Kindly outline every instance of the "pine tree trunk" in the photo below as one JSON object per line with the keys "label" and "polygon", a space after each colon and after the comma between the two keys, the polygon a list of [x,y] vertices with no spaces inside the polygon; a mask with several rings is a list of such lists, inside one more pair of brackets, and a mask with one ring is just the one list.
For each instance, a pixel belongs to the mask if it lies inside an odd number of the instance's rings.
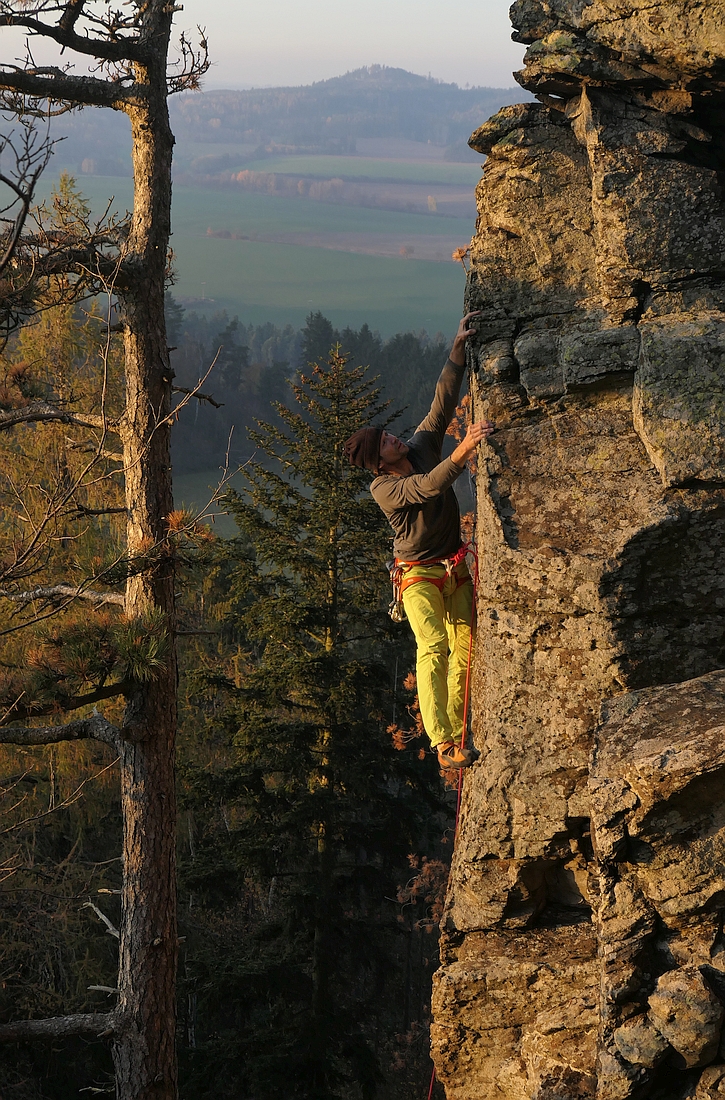
{"label": "pine tree trunk", "polygon": [[[317,892],[315,915],[312,967],[313,990],[312,1011],[316,1032],[320,1037],[320,1061],[324,1062],[324,1036],[332,1014],[329,985],[331,962],[330,933],[332,892],[332,882],[335,858],[330,835],[329,811],[317,824]],[[338,634],[338,572],[336,548],[337,528],[333,527],[328,534],[327,605],[327,620],[325,628],[325,653],[330,659],[336,645]],[[334,792],[334,777],[331,770],[331,754],[334,723],[330,714],[325,726],[321,732],[319,744],[321,770],[320,785],[327,793],[326,804],[329,810]]]}
{"label": "pine tree trunk", "polygon": [[325,1026],[329,1023],[331,1012],[329,997],[330,955],[330,913],[333,858],[327,835],[328,826],[327,822],[320,822],[318,826],[318,843],[317,848],[318,876],[313,949],[313,964],[312,968],[313,988],[312,1011],[316,1029],[323,1040]]}
{"label": "pine tree trunk", "polygon": [[166,540],[168,515],[172,508],[169,413],[171,392],[164,310],[165,270],[170,229],[172,136],[167,109],[165,50],[157,65],[143,73],[148,92],[144,102],[128,111],[132,126],[135,193],[133,220],[120,288],[125,344],[127,402],[122,434],[125,459],[128,551],[132,559],[148,554],[148,562],[127,584],[127,615],[134,618],[161,611],[170,635],[165,667],[155,679],[138,686],[128,701],[125,724],[128,735],[121,754],[124,870],[119,970],[119,1008],[126,1025],[114,1042],[117,1100],[175,1100],[178,1091],[175,1057],[177,934],[176,922],[174,757],[176,724],[176,667],[174,647],[174,571]]}

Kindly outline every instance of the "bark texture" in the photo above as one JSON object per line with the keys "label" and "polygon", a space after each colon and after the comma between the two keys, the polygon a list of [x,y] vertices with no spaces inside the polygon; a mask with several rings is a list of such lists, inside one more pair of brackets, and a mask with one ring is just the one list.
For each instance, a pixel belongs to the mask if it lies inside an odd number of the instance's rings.
{"label": "bark texture", "polygon": [[[69,68],[37,67],[29,53],[23,66],[0,65],[0,98],[13,111],[45,101],[70,108],[84,104],[124,111],[129,117],[133,136],[134,204],[129,233],[110,272],[103,255],[99,270],[108,274],[119,302],[125,342],[125,409],[119,422],[69,413],[40,402],[0,423],[0,430],[24,421],[67,420],[111,430],[121,438],[124,465],[129,573],[123,604],[126,615],[158,642],[153,662],[141,659],[128,679],[65,702],[68,711],[123,692],[128,704],[120,731],[97,715],[61,726],[24,730],[14,726],[0,731],[0,743],[42,744],[89,735],[115,744],[120,751],[124,865],[117,1006],[108,1018],[82,1016],[12,1025],[0,1032],[0,1041],[8,1041],[19,1027],[25,1036],[98,1033],[112,1037],[117,1100],[175,1100],[178,1091],[175,1052],[177,935],[175,885],[175,822],[174,754],[177,674],[175,657],[174,550],[169,537],[168,517],[173,508],[169,443],[172,384],[164,316],[164,294],[171,223],[171,166],[173,143],[166,99],[171,92],[195,88],[208,64],[206,38],[200,34],[198,47],[182,34],[177,62],[167,69],[173,15],[181,8],[164,0],[130,0],[118,10],[77,0],[28,6],[25,0],[0,0],[0,27],[21,28],[95,59],[91,70],[108,76],[75,76]],[[104,604],[110,595],[58,587],[43,590],[45,599],[82,598]],[[20,703],[5,720],[39,716],[43,710],[26,711]],[[98,228],[84,251],[103,244]],[[57,23],[43,22],[42,14],[61,15]]]}
{"label": "bark texture", "polygon": [[[118,982],[120,1031],[113,1044],[117,1094],[127,1100],[175,1100],[177,1089],[175,1054],[177,933],[175,879],[175,798],[176,668],[172,642],[175,626],[173,561],[168,541],[168,516],[173,508],[170,453],[171,378],[163,306],[166,264],[171,221],[171,166],[173,139],[168,118],[165,51],[159,50],[156,59],[137,67],[136,82],[146,93],[128,110],[133,136],[134,206],[128,250],[123,263],[120,291],[125,338],[126,406],[120,432],[124,450],[128,553],[138,567],[128,581],[124,608],[132,619],[161,614],[168,633],[169,645],[164,668],[151,682],[141,684],[129,695],[121,754],[121,799],[124,829],[124,870]],[[159,41],[168,43],[172,14],[171,6],[157,16]]]}
{"label": "bark texture", "polygon": [[502,110],[472,135],[471,146],[489,155],[481,182],[466,307],[484,310],[470,362],[476,414],[495,420],[498,429],[479,464],[477,523],[480,564],[473,725],[481,758],[465,779],[462,817],[444,918],[442,963],[434,989],[433,1056],[449,1100],[702,1099],[724,1095],[725,913],[725,810],[723,806],[725,699],[725,207],[724,196],[725,4],[666,0],[517,0],[511,14],[520,39],[530,44],[520,81],[543,101]]}

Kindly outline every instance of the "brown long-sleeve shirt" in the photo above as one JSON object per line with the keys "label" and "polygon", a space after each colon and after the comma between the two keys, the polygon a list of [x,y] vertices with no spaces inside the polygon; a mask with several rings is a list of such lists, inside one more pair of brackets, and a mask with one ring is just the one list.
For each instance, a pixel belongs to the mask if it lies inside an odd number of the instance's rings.
{"label": "brown long-sleeve shirt", "polygon": [[409,451],[407,456],[416,473],[400,477],[385,474],[377,477],[371,484],[372,495],[387,517],[394,532],[394,551],[396,558],[406,561],[419,561],[453,556],[461,544],[459,507],[452,485],[463,469],[450,459],[440,459],[446,430],[455,412],[465,369],[448,359],[439,378],[430,411],[408,443]]}

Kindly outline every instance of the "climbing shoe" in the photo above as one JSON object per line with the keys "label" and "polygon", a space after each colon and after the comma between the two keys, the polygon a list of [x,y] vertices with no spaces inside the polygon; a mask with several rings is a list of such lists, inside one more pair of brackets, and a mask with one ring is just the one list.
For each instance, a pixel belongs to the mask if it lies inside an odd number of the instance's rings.
{"label": "climbing shoe", "polygon": [[469,749],[461,749],[457,744],[451,741],[440,743],[437,748],[438,761],[442,768],[446,769],[461,770],[467,768],[474,762],[479,754]]}

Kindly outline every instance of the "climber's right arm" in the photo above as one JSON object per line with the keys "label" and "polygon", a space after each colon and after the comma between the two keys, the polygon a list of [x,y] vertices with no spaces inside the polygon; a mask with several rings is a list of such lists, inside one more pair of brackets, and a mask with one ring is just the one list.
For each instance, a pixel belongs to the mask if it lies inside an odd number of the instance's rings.
{"label": "climber's right arm", "polygon": [[389,513],[412,504],[422,504],[438,496],[451,486],[462,472],[463,463],[459,465],[448,458],[442,461],[427,474],[415,474],[402,477],[393,475],[381,475],[371,483],[371,494],[384,512]]}
{"label": "climber's right arm", "polygon": [[438,380],[434,397],[429,413],[416,430],[416,434],[423,432],[435,433],[441,443],[447,427],[455,413],[465,369],[465,342],[468,337],[475,334],[475,330],[470,323],[471,319],[479,315],[481,311],[474,311],[465,315],[460,322],[449,357]]}

